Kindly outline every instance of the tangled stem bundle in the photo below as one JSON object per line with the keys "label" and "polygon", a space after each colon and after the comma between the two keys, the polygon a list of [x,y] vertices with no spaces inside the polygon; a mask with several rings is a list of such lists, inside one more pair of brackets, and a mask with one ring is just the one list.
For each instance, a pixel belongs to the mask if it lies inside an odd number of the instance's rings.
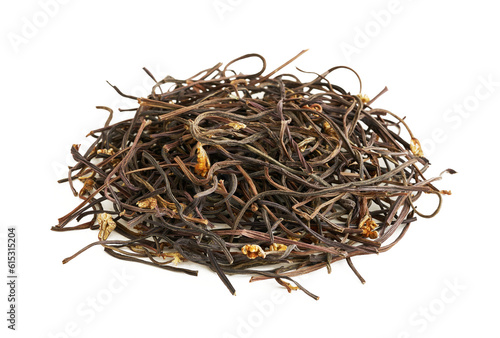
{"label": "tangled stem bundle", "polygon": [[[292,74],[276,74],[296,57],[264,77],[266,65],[263,56],[250,53],[230,62],[224,67],[218,64],[183,81],[169,76],[159,82],[146,70],[156,83],[149,98],[137,98],[123,94],[115,87],[119,94],[138,101],[139,105],[133,118],[111,124],[112,110],[102,106],[111,114],[105,126],[89,133],[96,141],[83,155],[76,144],[70,150],[77,164],[70,168],[67,179],[74,194],[84,201],[60,220],[52,230],[99,229],[98,240],[66,259],[65,263],[93,245],[102,245],[107,253],[117,258],[146,264],[169,270],[196,275],[196,271],[178,267],[176,263],[186,260],[205,265],[215,271],[231,292],[236,293],[226,275],[251,274],[253,281],[273,278],[290,291],[299,288],[314,298],[318,298],[291,278],[325,267],[329,270],[332,262],[345,259],[359,278],[364,281],[352,264],[351,257],[387,251],[401,239],[418,213],[413,204],[423,193],[436,194],[441,205],[441,195],[449,192],[439,190],[431,183],[441,177],[426,180],[424,173],[429,164],[405,122],[389,111],[371,108],[367,98],[361,95],[352,95],[327,80],[326,76],[339,67],[332,68],[309,82],[302,82]],[[263,65],[259,72],[248,76],[229,69],[234,62],[247,58],[259,58]],[[73,219],[78,221],[87,216],[93,217],[90,221],[74,226],[67,226]],[[83,181],[83,187],[78,193],[73,185],[74,180]],[[112,232],[127,238],[119,240],[107,239]],[[409,143],[399,134],[409,131],[411,138]],[[172,86],[165,92],[161,89],[166,83]],[[390,244],[384,243],[395,236]]]}

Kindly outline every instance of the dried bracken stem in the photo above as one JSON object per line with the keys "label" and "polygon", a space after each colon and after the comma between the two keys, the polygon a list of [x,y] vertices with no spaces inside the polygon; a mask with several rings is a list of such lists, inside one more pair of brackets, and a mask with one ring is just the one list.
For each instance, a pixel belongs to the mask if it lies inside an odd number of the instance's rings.
{"label": "dried bracken stem", "polygon": [[[139,103],[132,118],[112,123],[112,109],[98,106],[110,113],[104,126],[88,133],[95,141],[84,153],[77,144],[71,148],[71,154],[77,163],[60,182],[69,182],[72,192],[84,200],[52,227],[57,231],[84,229],[99,230],[98,240],[66,259],[65,263],[91,247],[100,245],[113,257],[192,275],[197,272],[174,266],[185,260],[207,266],[215,271],[231,293],[236,293],[226,275],[241,274],[252,275],[252,281],[274,279],[289,291],[299,289],[315,299],[319,298],[290,278],[318,270],[344,258],[360,280],[364,281],[353,265],[352,257],[386,252],[408,232],[409,225],[419,217],[432,217],[439,211],[443,195],[452,194],[447,190],[439,190],[433,185],[438,178],[423,177],[430,165],[405,120],[386,110],[372,108],[373,103],[387,88],[370,100],[358,90],[354,95],[328,80],[329,74],[343,68],[355,72],[348,67],[338,66],[316,75],[311,81],[302,82],[295,75],[279,74],[280,70],[306,51],[302,52],[279,67],[266,72],[266,60],[258,54],[246,54],[224,65],[219,63],[187,79],[179,79],[169,76],[157,81],[148,97],[138,98],[123,93],[115,86],[111,86],[121,95]],[[418,209],[418,198],[438,195],[438,206],[432,214],[424,215]],[[237,61],[253,58],[263,65],[255,74],[243,74],[237,70]],[[73,180],[80,179],[84,185],[79,194],[73,186]],[[125,240],[107,240],[111,232]],[[68,224],[87,218],[86,222],[73,226]],[[148,77],[156,78],[147,70]]]}

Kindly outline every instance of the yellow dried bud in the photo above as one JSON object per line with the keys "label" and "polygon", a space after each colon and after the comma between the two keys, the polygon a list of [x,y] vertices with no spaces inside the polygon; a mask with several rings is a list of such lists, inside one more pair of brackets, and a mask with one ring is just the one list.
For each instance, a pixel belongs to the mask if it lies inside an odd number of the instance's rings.
{"label": "yellow dried bud", "polygon": [[334,128],[333,129],[329,122],[325,121],[324,120],[323,125],[324,131],[326,134],[335,138],[338,139],[337,133],[336,132]]}
{"label": "yellow dried bud", "polygon": [[418,139],[414,138],[411,139],[410,148],[411,152],[415,155],[419,157],[423,157],[424,156],[422,148],[420,143]]}
{"label": "yellow dried bud", "polygon": [[249,245],[246,245],[241,248],[241,252],[246,255],[247,255],[248,258],[253,259],[260,257],[264,258],[267,256],[266,255],[263,249],[258,245],[253,245],[247,244]]}
{"label": "yellow dried bud", "polygon": [[379,235],[377,231],[374,230],[379,226],[373,221],[373,219],[368,213],[361,221],[359,225],[359,227],[362,231],[361,235],[366,238],[376,239]]}
{"label": "yellow dried bud", "polygon": [[228,126],[232,127],[233,129],[238,130],[246,128],[246,125],[242,123],[238,122],[232,122],[228,123]]}
{"label": "yellow dried bud", "polygon": [[[287,238],[294,241],[300,241],[300,237],[295,237],[288,235],[287,234]],[[296,234],[299,236],[302,234],[298,233]]]}
{"label": "yellow dried bud", "polygon": [[274,243],[270,245],[269,250],[270,251],[285,251],[287,250],[287,246],[283,244]]}
{"label": "yellow dried bud", "polygon": [[355,96],[359,97],[364,104],[368,103],[370,101],[369,97],[365,94],[358,94]]}
{"label": "yellow dried bud", "polygon": [[99,230],[98,236],[99,240],[106,240],[109,236],[112,231],[116,228],[116,224],[110,214],[104,213],[102,213],[97,216],[97,221],[100,227]]}
{"label": "yellow dried bud", "polygon": [[115,154],[114,150],[111,148],[107,149],[99,149],[97,150],[97,154],[103,154],[110,155],[110,156]]}
{"label": "yellow dried bud", "polygon": [[194,169],[195,173],[200,175],[201,176],[206,177],[211,166],[209,161],[208,156],[201,143],[199,141],[196,146],[197,148],[197,164],[196,164]]}
{"label": "yellow dried bud", "polygon": [[168,253],[162,254],[166,257],[172,257],[173,259],[171,263],[173,263],[176,267],[178,263],[184,261],[182,260],[186,260],[185,259],[180,253],[176,252],[172,253]]}
{"label": "yellow dried bud", "polygon": [[157,199],[153,197],[151,197],[139,201],[136,203],[138,207],[148,209],[155,209],[158,203]]}

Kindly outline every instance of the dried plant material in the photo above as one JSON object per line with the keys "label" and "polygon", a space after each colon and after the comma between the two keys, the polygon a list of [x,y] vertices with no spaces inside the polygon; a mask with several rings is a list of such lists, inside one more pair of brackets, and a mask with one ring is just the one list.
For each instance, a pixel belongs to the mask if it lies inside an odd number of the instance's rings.
{"label": "dried plant material", "polygon": [[98,237],[100,241],[107,240],[107,239],[112,231],[116,228],[116,224],[110,214],[104,213],[100,213],[97,217],[97,221],[99,225],[99,230]]}
{"label": "dried plant material", "polygon": [[83,198],[83,196],[89,193],[91,193],[94,188],[95,181],[94,180],[90,178],[86,178],[84,182],[84,184],[79,193],[79,197],[82,198]]}
{"label": "dried plant material", "polygon": [[378,226],[373,220],[371,216],[369,214],[365,216],[364,216],[359,225],[359,230],[360,228],[363,232],[360,234],[364,237],[375,239],[379,236],[377,231],[375,230]]}
{"label": "dried plant material", "polygon": [[332,126],[331,126],[329,122],[325,121],[323,123],[324,132],[328,135],[331,136],[336,139],[338,139],[337,133],[336,132]]}
{"label": "dried plant material", "polygon": [[150,230],[151,230],[151,229],[143,224],[137,224],[133,226],[133,229],[137,230],[140,234],[141,234]]}
{"label": "dried plant material", "polygon": [[[306,109],[310,110],[314,112],[322,112],[322,108],[321,105],[317,104],[314,104],[310,105],[306,104],[301,107],[302,109]],[[319,115],[316,113],[311,113],[310,116],[316,119],[319,118]]]}
{"label": "dried plant material", "polygon": [[274,243],[270,245],[269,250],[270,251],[285,251],[287,250],[287,246],[283,244],[275,243]]}
{"label": "dried plant material", "polygon": [[169,253],[163,253],[159,255],[164,259],[169,257],[173,258],[171,262],[173,265],[177,266],[178,264],[179,263],[186,260],[180,253],[176,252],[173,252]]}
{"label": "dried plant material", "polygon": [[181,254],[177,253],[173,253],[171,257],[173,257],[173,259],[172,263],[176,266],[181,262],[185,260],[185,259]]}
{"label": "dried plant material", "polygon": [[130,245],[129,247],[131,251],[142,254],[145,254],[147,250],[143,247],[145,246],[135,245]]}
{"label": "dried plant material", "polygon": [[248,81],[245,79],[235,79],[237,80],[233,80],[229,83],[231,83],[231,85],[238,85],[240,84],[244,86],[248,85]]}
{"label": "dried plant material", "polygon": [[189,86],[190,86],[199,93],[203,93],[206,89],[202,84],[196,84],[195,81],[189,80],[190,79],[186,80],[186,84]]}
{"label": "dried plant material", "polygon": [[305,139],[298,143],[298,147],[302,153],[303,152],[307,149],[307,148],[309,144],[316,141],[316,138],[312,137],[309,137]]}
{"label": "dried plant material", "polygon": [[97,154],[102,154],[109,155],[111,156],[115,154],[115,151],[111,148],[107,149],[99,149],[97,150]]}
{"label": "dried plant material", "polygon": [[[96,231],[95,221],[86,221],[73,227],[68,225],[88,215],[98,218],[100,239],[105,239],[117,225],[117,240],[109,241],[103,246],[106,253],[116,258],[149,265],[162,269],[196,275],[197,271],[182,267],[184,261],[211,267],[231,293],[235,292],[227,275],[252,275],[251,281],[275,279],[289,291],[299,289],[312,298],[319,299],[292,278],[332,265],[336,261],[345,260],[359,279],[363,281],[352,262],[355,256],[381,253],[391,249],[407,232],[408,226],[421,217],[429,218],[437,213],[448,190],[440,190],[434,185],[437,180],[425,174],[430,164],[405,120],[390,111],[374,107],[373,102],[388,89],[386,87],[369,102],[367,95],[350,94],[362,92],[361,80],[358,88],[343,88],[331,82],[330,73],[342,68],[350,70],[360,79],[355,70],[342,66],[330,69],[304,81],[298,75],[279,72],[306,51],[303,51],[277,68],[266,70],[266,60],[259,54],[246,54],[224,65],[220,63],[200,71],[186,80],[160,74],[148,97],[137,98],[123,93],[114,85],[116,92],[139,103],[132,119],[111,122],[112,109],[104,108],[110,115],[104,126],[97,126],[89,133],[95,140],[90,149],[81,152],[77,144],[69,149],[76,163],[61,182],[69,182],[72,193],[78,195],[73,183],[79,176],[84,184],[79,203],[51,229],[58,231],[89,228]],[[436,212],[423,216],[415,205],[430,194],[438,196]],[[262,69],[244,75],[238,68],[241,60],[262,62]],[[67,262],[84,250],[62,261]]]}
{"label": "dried plant material", "polygon": [[411,139],[410,148],[411,152],[415,155],[419,157],[423,157],[424,156],[422,148],[420,143],[418,139],[414,138]]}
{"label": "dried plant material", "polygon": [[146,209],[155,209],[157,206],[158,202],[156,198],[152,197],[144,199],[143,199],[139,201],[136,203],[138,207]]}
{"label": "dried plant material", "polygon": [[290,293],[299,289],[297,286],[294,286],[289,283],[282,280],[278,278],[276,278],[276,280],[279,284],[283,286],[287,289],[288,293]]}
{"label": "dried plant material", "polygon": [[309,109],[314,111],[321,112],[323,111],[322,106],[318,104],[313,104],[309,105],[305,105],[301,107],[304,109]]}
{"label": "dried plant material", "polygon": [[237,130],[243,129],[246,128],[246,125],[240,122],[232,122],[228,123],[228,125],[229,126],[234,129]]}
{"label": "dried plant material", "polygon": [[287,234],[287,236],[286,234],[287,239],[297,242],[299,242],[301,238],[300,237],[299,238],[300,234],[296,234],[298,235],[297,237],[293,236]]}
{"label": "dried plant material", "polygon": [[251,259],[254,259],[258,257],[265,258],[266,254],[262,248],[258,245],[253,245],[247,244],[249,245],[246,245],[241,248],[241,252]]}
{"label": "dried plant material", "polygon": [[207,174],[210,168],[210,162],[207,154],[203,147],[203,145],[199,142],[198,142],[196,147],[197,153],[197,163],[195,166],[195,170],[194,168],[195,173],[201,176],[206,177]]}
{"label": "dried plant material", "polygon": [[359,94],[357,95],[365,105],[366,104],[369,102],[370,102],[370,101],[369,97],[365,94]]}
{"label": "dried plant material", "polygon": [[287,87],[285,92],[293,94],[289,97],[292,99],[300,100],[303,96],[302,94],[294,92],[294,91],[288,88]]}

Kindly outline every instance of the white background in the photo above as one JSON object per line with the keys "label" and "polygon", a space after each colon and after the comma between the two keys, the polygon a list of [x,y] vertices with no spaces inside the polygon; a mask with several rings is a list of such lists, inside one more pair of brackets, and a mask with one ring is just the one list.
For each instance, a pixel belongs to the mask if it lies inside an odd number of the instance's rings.
{"label": "white background", "polygon": [[[407,337],[446,337],[497,336],[499,291],[498,282],[498,144],[500,79],[498,37],[500,26],[494,1],[262,1],[258,0],[154,1],[30,1],[2,2],[0,13],[2,35],[1,82],[1,230],[0,261],[6,261],[5,228],[14,224],[18,230],[18,331],[7,330],[7,280],[0,277],[0,332],[1,337],[301,337],[305,336],[402,338]],[[56,180],[64,176],[64,167],[71,164],[69,149],[73,143],[85,144],[87,132],[102,125],[108,115],[94,106],[131,107],[133,103],[120,98],[106,83],[106,79],[131,95],[144,96],[153,83],[142,70],[145,65],[158,79],[168,75],[184,79],[204,69],[254,51],[267,57],[269,72],[307,47],[309,51],[284,70],[299,73],[294,67],[319,73],[338,64],[351,66],[363,77],[363,92],[373,97],[386,85],[390,90],[373,105],[406,117],[432,163],[428,176],[438,175],[443,169],[454,168],[459,175],[445,175],[438,187],[451,190],[438,217],[418,220],[398,245],[382,255],[354,258],[354,264],[368,282],[363,286],[344,262],[336,263],[330,276],[324,269],[298,280],[321,298],[316,302],[300,292],[289,294],[273,281],[248,284],[248,277],[231,277],[238,296],[231,296],[215,274],[201,267],[197,278],[117,260],[95,247],[64,266],[60,261],[96,239],[96,232],[87,231],[60,233],[49,231],[59,218],[79,203],[66,185],[57,185]],[[351,74],[339,72],[328,76],[331,81],[357,94],[357,83]],[[431,212],[435,202],[431,196],[419,203],[420,210]],[[7,264],[0,264],[0,276],[7,276]]]}

